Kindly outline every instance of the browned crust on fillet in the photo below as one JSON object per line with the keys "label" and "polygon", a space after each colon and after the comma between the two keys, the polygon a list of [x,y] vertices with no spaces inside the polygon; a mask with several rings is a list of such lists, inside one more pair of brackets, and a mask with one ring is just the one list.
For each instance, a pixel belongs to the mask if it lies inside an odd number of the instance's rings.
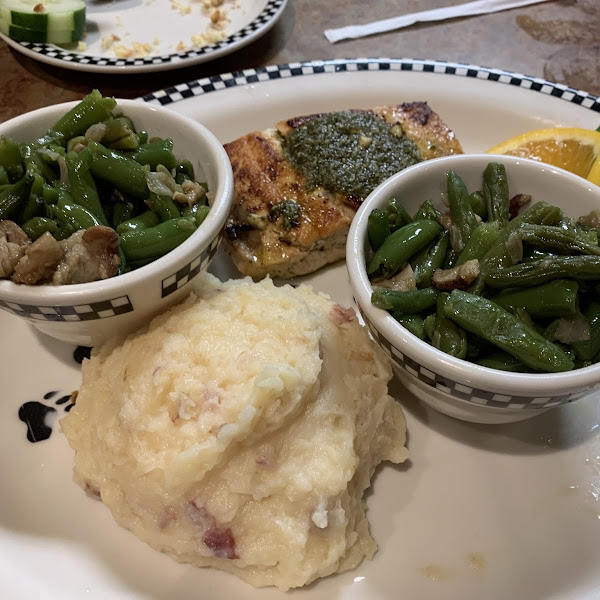
{"label": "browned crust on fillet", "polygon": [[[306,179],[284,158],[281,145],[282,136],[291,130],[318,116],[314,114],[296,117],[277,123],[275,128],[249,133],[225,145],[234,173],[234,203],[226,226],[224,245],[240,272],[258,279],[268,275],[277,278],[287,278],[312,272],[325,265],[342,259],[345,255],[345,242],[352,218],[360,204],[359,200],[320,188],[310,191],[306,190]],[[409,138],[414,141],[425,159],[463,152],[454,134],[425,102],[413,102],[398,105],[378,107],[368,111],[383,119],[391,126],[399,124]],[[282,219],[273,217],[271,209],[284,201],[293,201],[299,205],[301,213],[298,222],[286,227]]]}
{"label": "browned crust on fillet", "polygon": [[426,102],[409,102],[394,106],[387,106],[376,108],[374,114],[384,117],[389,124],[401,123],[407,137],[414,141],[422,156],[426,160],[446,155],[462,153],[462,148],[454,133],[442,120],[439,115],[432,110]]}

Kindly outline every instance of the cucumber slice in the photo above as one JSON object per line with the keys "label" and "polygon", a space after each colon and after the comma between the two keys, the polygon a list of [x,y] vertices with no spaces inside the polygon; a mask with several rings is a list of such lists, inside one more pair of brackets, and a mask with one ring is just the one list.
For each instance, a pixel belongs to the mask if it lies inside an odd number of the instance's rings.
{"label": "cucumber slice", "polygon": [[83,31],[85,24],[86,12],[84,0],[0,0],[0,19],[10,25],[26,28],[31,30],[49,32],[70,30]]}
{"label": "cucumber slice", "polygon": [[57,30],[50,32],[39,31],[13,25],[8,25],[8,36],[15,41],[21,41],[33,43],[50,43],[60,45],[64,45],[76,43],[82,38],[82,31],[68,30]]}

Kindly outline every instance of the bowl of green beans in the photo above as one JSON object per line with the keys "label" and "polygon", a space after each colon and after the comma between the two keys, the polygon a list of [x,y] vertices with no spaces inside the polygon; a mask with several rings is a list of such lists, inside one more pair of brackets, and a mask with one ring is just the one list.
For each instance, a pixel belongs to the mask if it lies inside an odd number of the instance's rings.
{"label": "bowl of green beans", "polygon": [[390,177],[369,195],[359,210],[351,226],[347,246],[347,267],[357,306],[373,337],[390,357],[396,373],[407,389],[424,402],[447,415],[474,422],[501,423],[526,419],[586,395],[600,386],[600,188],[580,177],[543,163],[518,157],[483,155],[456,155],[423,162]]}
{"label": "bowl of green beans", "polygon": [[0,124],[0,308],[30,323],[45,334],[70,343],[93,346],[138,327],[163,310],[186,297],[192,291],[195,277],[208,267],[220,243],[223,227],[232,204],[233,180],[230,162],[222,145],[212,132],[196,121],[160,106],[129,100],[105,97],[96,89],[79,101],[45,107]]}

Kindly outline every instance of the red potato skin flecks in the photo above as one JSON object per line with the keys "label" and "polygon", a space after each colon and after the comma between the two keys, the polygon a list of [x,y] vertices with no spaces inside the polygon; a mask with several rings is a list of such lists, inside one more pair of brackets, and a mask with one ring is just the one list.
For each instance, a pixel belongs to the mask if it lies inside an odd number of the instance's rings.
{"label": "red potato skin flecks", "polygon": [[192,500],[188,503],[186,513],[192,522],[200,527],[207,527],[203,537],[203,542],[213,553],[215,557],[229,559],[239,559],[235,546],[235,539],[230,528],[225,528],[218,525],[215,518],[210,514],[204,506],[198,504],[197,500]]}
{"label": "red potato skin flecks", "polygon": [[329,316],[332,322],[339,326],[352,321],[356,318],[356,312],[351,308],[346,308],[339,304],[335,304],[332,310],[330,311]]}
{"label": "red potato skin flecks", "polygon": [[236,552],[235,547],[235,540],[230,528],[224,529],[217,526],[213,526],[208,529],[203,538],[203,541],[206,546],[211,549],[213,553],[217,558],[238,559],[239,557]]}

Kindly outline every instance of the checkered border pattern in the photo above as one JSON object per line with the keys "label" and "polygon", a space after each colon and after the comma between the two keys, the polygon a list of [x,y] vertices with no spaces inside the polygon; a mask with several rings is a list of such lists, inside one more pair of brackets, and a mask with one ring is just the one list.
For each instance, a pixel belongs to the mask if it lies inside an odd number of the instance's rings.
{"label": "checkered border pattern", "polygon": [[551,397],[517,396],[509,396],[485,390],[470,387],[442,376],[424,367],[399,350],[384,338],[361,310],[361,314],[372,336],[390,358],[396,366],[402,369],[409,375],[432,387],[459,399],[481,405],[497,408],[526,409],[533,409],[548,408],[568,403],[582,396],[587,392]]}
{"label": "checkered border pattern", "polygon": [[82,321],[88,321],[112,317],[133,311],[133,306],[128,296],[123,296],[99,302],[70,306],[45,306],[31,305],[9,302],[0,300],[0,308],[18,316],[37,321],[67,322]]}
{"label": "checkered border pattern", "polygon": [[222,239],[221,233],[202,253],[189,263],[170,276],[162,280],[162,298],[163,298],[173,293],[185,285],[200,273],[206,270],[212,259],[217,251]]}
{"label": "checkered border pattern", "polygon": [[188,98],[228,88],[272,80],[325,73],[364,71],[423,72],[459,76],[492,81],[520,87],[562,99],[582,106],[596,112],[600,112],[600,99],[596,96],[559,84],[549,82],[545,80],[503,70],[450,62],[414,59],[378,59],[360,58],[292,63],[247,70],[199,79],[149,94],[143,97],[144,101],[165,105]]}
{"label": "checkered border pattern", "polygon": [[54,45],[38,43],[20,42],[20,45],[32,51],[50,58],[67,62],[100,67],[136,67],[167,64],[206,56],[243,41],[253,35],[272,20],[283,8],[287,0],[270,0],[265,7],[254,20],[243,28],[219,42],[184,52],[152,57],[128,59],[92,56],[63,49]]}

